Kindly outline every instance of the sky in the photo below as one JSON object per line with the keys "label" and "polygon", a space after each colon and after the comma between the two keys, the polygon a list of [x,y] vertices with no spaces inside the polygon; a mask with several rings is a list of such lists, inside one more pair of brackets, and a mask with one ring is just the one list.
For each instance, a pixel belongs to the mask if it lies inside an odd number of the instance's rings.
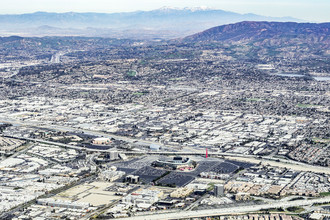
{"label": "sky", "polygon": [[127,12],[140,10],[147,11],[157,9],[165,6],[182,8],[185,7],[195,7],[204,6],[216,9],[220,9],[240,13],[252,13],[266,16],[281,17],[290,16],[308,21],[321,22],[330,22],[330,0],[0,0],[0,14],[11,14],[32,13],[37,11],[56,12],[100,12],[104,13],[123,12]]}

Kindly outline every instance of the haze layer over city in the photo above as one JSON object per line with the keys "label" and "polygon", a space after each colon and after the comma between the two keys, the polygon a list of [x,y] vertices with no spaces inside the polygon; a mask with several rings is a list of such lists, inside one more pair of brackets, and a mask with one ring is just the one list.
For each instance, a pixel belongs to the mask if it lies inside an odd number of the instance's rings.
{"label": "haze layer over city", "polygon": [[218,219],[270,219],[275,220],[330,219],[330,15],[330,4],[327,0],[247,1],[237,0],[173,1],[125,0],[121,1],[29,0],[12,0],[1,5],[0,13],[0,219],[30,220],[63,219]]}

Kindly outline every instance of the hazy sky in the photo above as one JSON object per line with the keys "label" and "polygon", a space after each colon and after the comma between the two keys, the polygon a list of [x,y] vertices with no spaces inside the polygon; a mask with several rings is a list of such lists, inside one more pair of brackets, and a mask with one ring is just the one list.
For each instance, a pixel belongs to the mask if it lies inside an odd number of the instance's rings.
{"label": "hazy sky", "polygon": [[163,6],[176,7],[191,7],[204,6],[241,13],[253,13],[261,15],[282,17],[285,16],[291,16],[309,21],[328,22],[330,21],[330,0],[0,0],[1,5],[0,10],[0,14],[7,14],[30,13],[37,11],[58,12],[103,12],[107,13],[118,12],[123,12],[141,10],[151,10],[163,7]]}

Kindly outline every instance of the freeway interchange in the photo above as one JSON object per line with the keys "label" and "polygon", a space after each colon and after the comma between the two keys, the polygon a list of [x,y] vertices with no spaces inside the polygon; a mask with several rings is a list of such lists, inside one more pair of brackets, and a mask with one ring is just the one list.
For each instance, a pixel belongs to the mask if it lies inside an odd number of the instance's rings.
{"label": "freeway interchange", "polygon": [[[260,205],[246,206],[241,206],[233,208],[225,208],[208,210],[188,211],[178,211],[162,213],[157,212],[152,215],[144,216],[133,216],[127,219],[174,219],[195,218],[209,216],[227,215],[241,213],[257,212],[262,209],[282,208],[286,208],[294,206],[310,206],[316,203],[330,203],[330,196],[326,197],[306,200],[292,201],[285,201],[283,200]],[[328,168],[311,165],[306,164],[287,159],[279,158],[275,159],[267,156],[243,155],[231,153],[209,152],[209,156],[216,157],[246,162],[261,163],[265,165],[269,164],[276,167],[291,168],[300,171],[330,174],[330,169]],[[134,138],[127,137],[109,134],[103,132],[86,130],[87,129],[73,129],[68,127],[51,125],[50,126],[40,125],[13,120],[1,119],[1,122],[14,124],[17,126],[33,127],[33,128],[54,130],[58,131],[79,132],[91,135],[112,138],[126,141],[133,144],[138,140]],[[17,138],[33,142],[41,143],[58,146],[64,148],[72,149],[91,153],[89,159],[92,165],[97,166],[93,161],[94,155],[111,151],[111,149],[106,150],[98,149],[94,149],[66,144],[40,139],[22,137],[14,136],[10,136],[13,138]],[[151,155],[161,155],[174,156],[178,155],[185,156],[205,156],[205,149],[193,148],[193,151],[158,151],[140,152],[119,150],[118,153],[134,156]],[[83,218],[86,219],[102,212],[120,200],[116,200],[108,205],[91,213]],[[142,140],[140,140],[149,144],[160,144],[153,142]],[[171,149],[170,145],[165,147]]]}
{"label": "freeway interchange", "polygon": [[[274,158],[267,156],[244,155],[231,153],[213,152],[207,152],[211,156],[216,156],[225,157],[241,161],[258,163],[260,162],[264,164],[270,164],[281,167],[289,167],[298,170],[304,171],[308,171],[320,173],[330,174],[330,168],[312,165],[299,162],[285,158]],[[31,127],[43,129],[50,129],[58,131],[77,132],[91,135],[117,139],[132,143],[139,141],[138,139],[129,137],[115,135],[102,132],[98,131],[94,131],[83,129],[75,129],[68,127],[64,126],[52,125],[40,125],[29,122],[23,122],[16,120],[12,120],[0,118],[0,122],[5,123],[15,124],[15,125]],[[191,152],[183,151],[175,151],[151,152],[153,151],[146,152],[124,151],[120,151],[120,153],[124,153],[130,155],[142,155],[146,154],[153,155],[196,155],[205,156],[205,149],[193,148]],[[26,138],[22,138],[27,140],[41,142],[60,146],[74,149],[79,150],[93,152],[109,152],[109,150],[93,149],[55,142],[38,139]],[[151,141],[141,140],[143,142],[149,144],[156,144],[161,145],[160,143]],[[174,149],[170,146],[166,146],[170,149]],[[21,138],[23,137],[14,137],[17,138]]]}

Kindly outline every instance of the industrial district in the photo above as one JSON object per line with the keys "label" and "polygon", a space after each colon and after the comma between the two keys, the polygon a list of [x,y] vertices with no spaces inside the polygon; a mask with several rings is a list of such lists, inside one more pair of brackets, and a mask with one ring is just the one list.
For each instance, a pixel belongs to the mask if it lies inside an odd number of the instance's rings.
{"label": "industrial district", "polygon": [[[64,219],[220,219],[282,220],[330,219],[330,138],[329,129],[330,95],[329,66],[326,58],[302,59],[303,49],[291,56],[290,47],[275,52],[282,56],[267,56],[259,51],[258,57],[244,52],[250,49],[248,45],[178,44],[156,41],[152,43],[89,38],[44,38],[40,44],[37,38],[22,39],[13,36],[2,43],[18,42],[24,46],[8,51],[4,45],[0,51],[0,219],[27,220]],[[61,45],[64,50],[53,50],[51,45]]]}

